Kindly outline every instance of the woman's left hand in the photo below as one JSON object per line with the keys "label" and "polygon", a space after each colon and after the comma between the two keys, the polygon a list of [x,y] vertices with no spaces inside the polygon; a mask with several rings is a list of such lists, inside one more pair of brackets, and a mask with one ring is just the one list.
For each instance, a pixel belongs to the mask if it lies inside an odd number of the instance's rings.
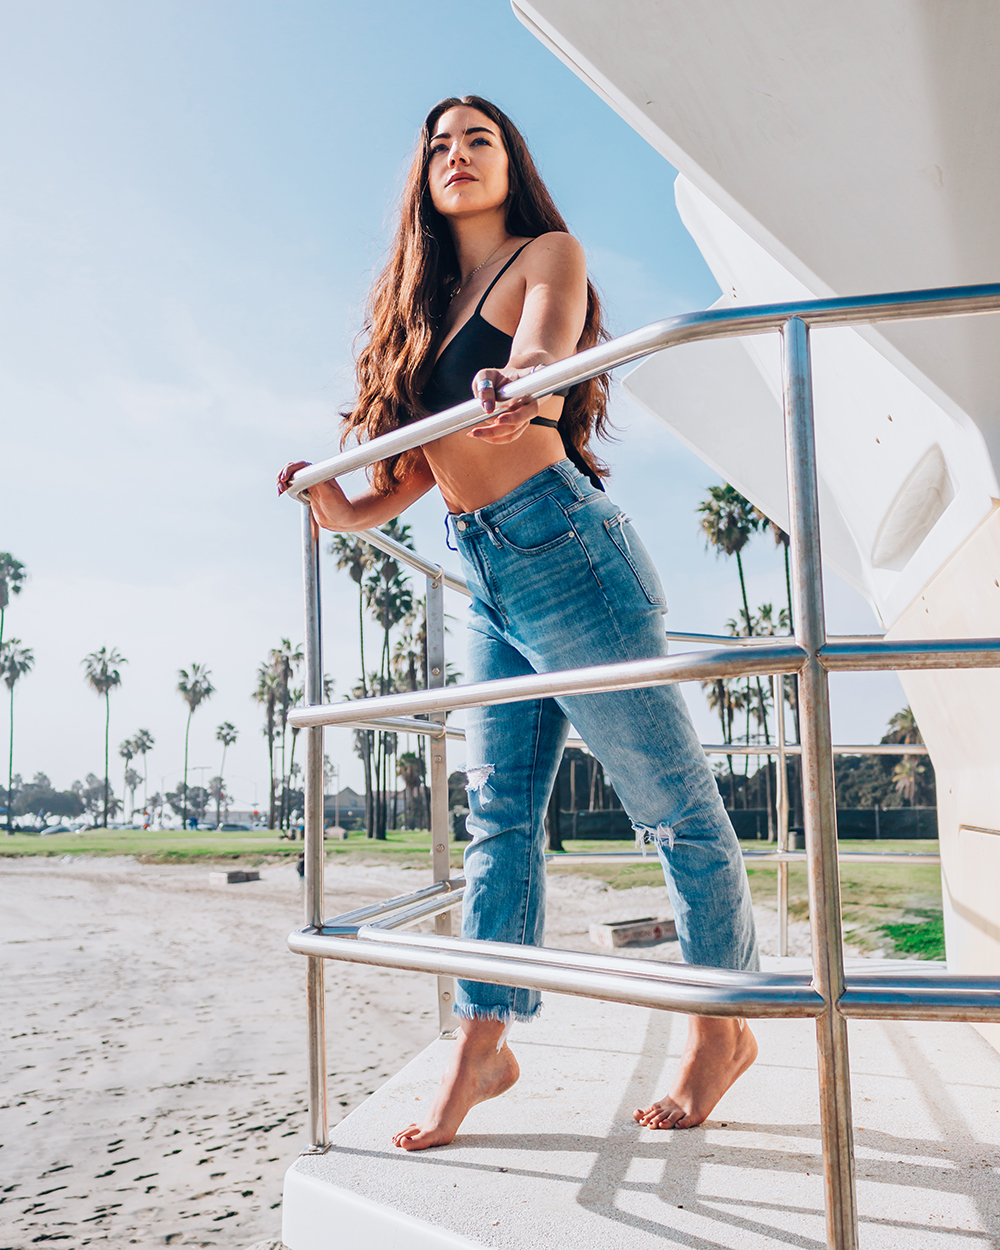
{"label": "woman's left hand", "polygon": [[496,393],[505,385],[532,372],[530,368],[521,369],[509,367],[505,370],[493,369],[482,369],[476,374],[472,384],[473,394],[481,401],[484,412],[494,418],[488,422],[475,427],[468,433],[470,437],[491,443],[500,444],[512,442],[522,435],[533,418],[539,415],[539,400],[527,399],[504,402],[497,406]]}

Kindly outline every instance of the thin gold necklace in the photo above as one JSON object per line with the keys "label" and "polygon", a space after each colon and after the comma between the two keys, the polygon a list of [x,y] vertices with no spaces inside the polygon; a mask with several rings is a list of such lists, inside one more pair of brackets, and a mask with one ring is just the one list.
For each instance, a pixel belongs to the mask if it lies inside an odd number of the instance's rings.
{"label": "thin gold necklace", "polygon": [[453,300],[461,291],[464,287],[479,270],[487,265],[509,240],[504,240],[487,258],[473,269],[453,290],[450,298]]}

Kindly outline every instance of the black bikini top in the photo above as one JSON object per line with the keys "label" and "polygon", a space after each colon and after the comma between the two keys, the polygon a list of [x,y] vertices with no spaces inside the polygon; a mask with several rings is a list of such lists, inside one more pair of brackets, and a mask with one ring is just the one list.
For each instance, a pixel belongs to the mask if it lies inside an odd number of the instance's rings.
{"label": "black bikini top", "polygon": [[[528,244],[523,244],[508,260],[487,287],[473,313],[448,343],[436,361],[421,394],[421,402],[429,412],[435,413],[467,401],[471,398],[471,384],[476,373],[482,368],[501,368],[508,362],[513,339],[482,317],[483,306],[496,284]],[[601,480],[588,465],[560,428],[558,421],[536,416],[530,423],[559,430],[566,455],[580,472],[598,489],[604,490]],[[556,392],[564,397],[570,392]]]}

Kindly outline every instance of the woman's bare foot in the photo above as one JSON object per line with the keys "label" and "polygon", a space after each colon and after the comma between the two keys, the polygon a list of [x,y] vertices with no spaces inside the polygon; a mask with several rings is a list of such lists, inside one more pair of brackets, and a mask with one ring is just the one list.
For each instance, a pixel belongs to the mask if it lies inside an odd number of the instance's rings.
{"label": "woman's bare foot", "polygon": [[756,1041],[745,1020],[691,1016],[688,1039],[672,1089],[668,1096],[645,1109],[636,1109],[633,1117],[639,1124],[652,1129],[679,1129],[695,1127],[707,1119],[722,1096],[758,1057]]}
{"label": "woman's bare foot", "polygon": [[412,1124],[394,1136],[393,1144],[407,1150],[417,1150],[451,1143],[469,1110],[478,1103],[500,1095],[513,1086],[519,1075],[518,1064],[506,1043],[497,1052],[497,1046],[505,1026],[501,1021],[463,1020],[459,1029],[454,1051],[428,1116],[422,1125]]}

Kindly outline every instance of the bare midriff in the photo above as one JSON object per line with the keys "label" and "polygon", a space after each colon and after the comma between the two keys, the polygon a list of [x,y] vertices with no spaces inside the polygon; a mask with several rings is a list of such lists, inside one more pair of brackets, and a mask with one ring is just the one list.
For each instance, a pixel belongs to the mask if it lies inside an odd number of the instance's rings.
{"label": "bare midriff", "polygon": [[[473,512],[495,502],[547,467],[564,459],[566,454],[558,431],[542,426],[529,426],[513,443],[502,445],[479,442],[466,431],[448,435],[423,447],[425,457],[449,511],[453,513]],[[559,414],[554,404],[551,418],[556,419]],[[547,404],[545,415],[550,416]]]}

